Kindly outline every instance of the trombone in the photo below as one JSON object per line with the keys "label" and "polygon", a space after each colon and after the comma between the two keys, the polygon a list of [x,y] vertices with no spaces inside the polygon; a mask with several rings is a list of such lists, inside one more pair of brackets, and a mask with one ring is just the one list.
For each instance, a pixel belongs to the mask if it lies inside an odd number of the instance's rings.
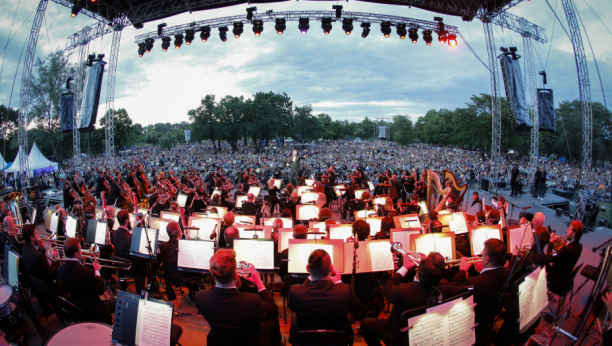
{"label": "trombone", "polygon": [[[107,264],[101,264],[100,267],[105,268],[121,270],[131,270],[132,262],[114,260],[99,258],[99,248],[97,244],[92,244],[88,250],[82,250],[82,256],[85,260],[84,265],[92,265],[96,262],[101,262]],[[47,259],[51,261],[66,262],[67,260],[65,254],[63,245],[55,245],[57,246],[52,246],[45,252]],[[118,264],[115,266],[109,264],[111,264]],[[88,259],[91,262],[87,262]]]}

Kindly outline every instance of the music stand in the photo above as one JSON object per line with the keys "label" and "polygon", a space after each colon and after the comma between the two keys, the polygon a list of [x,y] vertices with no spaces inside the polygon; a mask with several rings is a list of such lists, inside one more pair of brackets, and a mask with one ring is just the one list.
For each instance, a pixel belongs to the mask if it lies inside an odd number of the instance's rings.
{"label": "music stand", "polygon": [[256,198],[259,197],[260,191],[261,193],[261,188],[258,186],[249,186],[249,189],[247,193],[247,196],[252,193]]}
{"label": "music stand", "polygon": [[188,195],[180,193],[179,193],[177,197],[177,203],[180,207],[185,208],[186,203],[188,198]]}
{"label": "music stand", "polygon": [[180,213],[173,212],[161,211],[160,214],[160,218],[170,220],[172,221],[179,222],[181,217]]}
{"label": "music stand", "polygon": [[438,252],[446,259],[456,259],[455,236],[453,232],[446,232],[444,233],[433,233],[411,236],[410,239],[411,244],[410,249],[427,255],[431,252]]}
{"label": "music stand", "polygon": [[144,228],[138,227],[133,230],[131,245],[130,248],[130,255],[135,256],[146,258],[155,259],[157,254],[158,242],[159,230],[152,228]]}
{"label": "music stand", "polygon": [[263,224],[266,226],[272,226],[275,220],[278,219],[282,220],[283,224],[282,228],[292,228],[293,226],[293,219],[291,218],[263,218]]}
{"label": "music stand", "polygon": [[515,283],[515,288],[519,298],[515,300],[518,305],[519,317],[519,327],[520,333],[523,333],[534,324],[545,311],[548,306],[546,271],[545,267],[537,267],[534,271],[518,279]]}
{"label": "music stand", "polygon": [[470,238],[471,251],[473,255],[481,255],[484,248],[484,244],[487,240],[492,238],[500,240],[503,242],[503,235],[501,225],[481,225],[483,226],[472,227],[471,226],[469,230]]}
{"label": "music stand", "polygon": [[319,213],[320,211],[320,207],[315,205],[297,205],[296,208],[296,220],[301,221],[309,221],[313,219],[318,219]]}
{"label": "music stand", "polygon": [[353,236],[352,224],[337,224],[333,225],[329,225],[329,239],[340,239],[344,241],[349,238]]}
{"label": "music stand", "polygon": [[235,207],[238,208],[242,208],[243,203],[248,201],[248,196],[246,195],[238,195],[237,197],[236,195]]}
{"label": "music stand", "polygon": [[293,274],[302,274],[307,275],[306,266],[308,263],[308,258],[313,251],[317,249],[323,249],[330,255],[335,268],[344,268],[344,242],[340,240],[298,239],[289,239],[288,248],[288,259],[289,263],[288,268],[288,273]]}
{"label": "music stand", "polygon": [[105,245],[106,243],[107,224],[106,222],[90,220],[88,224],[88,228],[86,237],[85,242],[91,244]]}
{"label": "music stand", "polygon": [[415,235],[420,235],[420,229],[416,228],[399,228],[401,229],[394,228],[396,229],[391,229],[390,233],[390,237],[391,243],[397,242],[401,243],[402,247],[405,251],[412,251],[411,244],[411,237]]}
{"label": "music stand", "polygon": [[195,240],[179,239],[179,244],[178,248],[179,252],[177,260],[177,267],[179,271],[202,273],[207,273],[210,269],[210,259],[214,254],[215,242],[206,240]]}
{"label": "music stand", "polygon": [[238,238],[234,240],[233,247],[236,252],[236,262],[244,261],[254,265],[258,272],[263,273],[273,273],[275,268],[274,265],[274,241],[271,239],[246,239]]}
{"label": "music stand", "polygon": [[78,223],[77,219],[72,217],[68,216],[66,220],[65,228],[66,232],[66,237],[71,238],[75,238],[77,233],[77,227]]}

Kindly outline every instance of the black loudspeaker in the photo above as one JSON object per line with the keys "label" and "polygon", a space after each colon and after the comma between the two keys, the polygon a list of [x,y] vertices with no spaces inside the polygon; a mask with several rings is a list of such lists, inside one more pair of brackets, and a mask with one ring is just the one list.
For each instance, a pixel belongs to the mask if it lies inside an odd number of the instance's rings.
{"label": "black loudspeaker", "polygon": [[481,181],[481,189],[485,191],[489,191],[489,179],[483,178]]}
{"label": "black loudspeaker", "polygon": [[103,61],[98,61],[88,68],[86,83],[83,93],[82,100],[79,131],[82,133],[93,131],[96,123],[98,109],[100,97],[105,62]]}
{"label": "black loudspeaker", "polygon": [[60,131],[64,133],[73,131],[74,111],[74,93],[65,93],[61,95],[60,104]]}
{"label": "black loudspeaker", "polygon": [[556,132],[556,118],[554,106],[554,102],[553,93],[552,89],[537,89],[539,127],[539,131],[550,132]]}

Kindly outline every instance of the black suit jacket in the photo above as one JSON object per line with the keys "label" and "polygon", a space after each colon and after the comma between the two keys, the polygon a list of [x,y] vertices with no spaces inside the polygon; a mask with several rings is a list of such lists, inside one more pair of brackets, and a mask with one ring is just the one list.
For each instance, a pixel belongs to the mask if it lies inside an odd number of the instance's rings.
{"label": "black suit jacket", "polygon": [[552,263],[547,276],[547,280],[552,284],[560,284],[568,278],[580,258],[583,246],[580,242],[572,241],[564,247],[560,249],[556,256],[550,256],[550,262]]}
{"label": "black suit jacket", "polygon": [[94,270],[75,261],[66,261],[66,263],[60,266],[58,270],[59,276],[65,287],[70,294],[70,301],[76,305],[84,311],[86,320],[106,322],[110,315],[99,296],[104,294],[104,282],[102,278],[95,275]]}
{"label": "black suit jacket", "polygon": [[257,209],[254,203],[249,201],[248,202],[244,202],[242,205],[242,209],[243,215],[249,215],[253,216],[256,215]]}
{"label": "black suit jacket", "polygon": [[297,325],[293,326],[292,330],[343,330],[353,336],[353,332],[350,323],[347,318],[347,314],[351,312],[355,313],[361,308],[361,304],[354,293],[347,284],[343,283],[334,284],[331,280],[313,281],[307,280],[301,285],[294,285],[289,289],[288,302],[288,306],[297,316]]}
{"label": "black suit jacket", "polygon": [[130,252],[130,248],[132,239],[132,236],[127,229],[123,227],[119,227],[119,228],[111,233],[111,242],[114,246],[118,257],[126,259],[131,260]]}
{"label": "black suit jacket", "polygon": [[24,244],[22,251],[22,255],[25,266],[26,272],[33,277],[46,283],[52,283],[57,276],[57,269],[55,265],[50,265],[48,262],[44,252],[37,249],[31,244]]}
{"label": "black suit jacket", "polygon": [[194,301],[199,311],[204,317],[211,327],[211,333],[231,338],[246,340],[252,345],[270,345],[270,340],[265,337],[260,328],[260,321],[272,320],[278,318],[278,307],[267,289],[263,290],[257,294],[240,292],[236,289],[226,289],[217,287],[211,290],[205,290],[197,292],[194,297]]}
{"label": "black suit jacket", "polygon": [[110,186],[110,191],[106,199],[106,204],[109,206],[113,206],[117,200],[121,197],[121,192],[119,187],[116,183],[112,182]]}

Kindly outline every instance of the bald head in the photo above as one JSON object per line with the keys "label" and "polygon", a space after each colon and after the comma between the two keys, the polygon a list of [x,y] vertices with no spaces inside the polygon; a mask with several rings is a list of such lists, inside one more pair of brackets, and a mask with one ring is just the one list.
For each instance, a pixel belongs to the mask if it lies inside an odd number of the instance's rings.
{"label": "bald head", "polygon": [[543,226],[545,221],[545,217],[544,213],[540,212],[538,212],[533,216],[532,227],[533,229],[537,229],[539,227]]}
{"label": "bald head", "polygon": [[233,226],[229,226],[231,227],[227,227],[225,231],[224,237],[228,245],[230,245],[232,248],[233,246],[233,242],[235,238],[239,238],[239,232],[237,228]]}

